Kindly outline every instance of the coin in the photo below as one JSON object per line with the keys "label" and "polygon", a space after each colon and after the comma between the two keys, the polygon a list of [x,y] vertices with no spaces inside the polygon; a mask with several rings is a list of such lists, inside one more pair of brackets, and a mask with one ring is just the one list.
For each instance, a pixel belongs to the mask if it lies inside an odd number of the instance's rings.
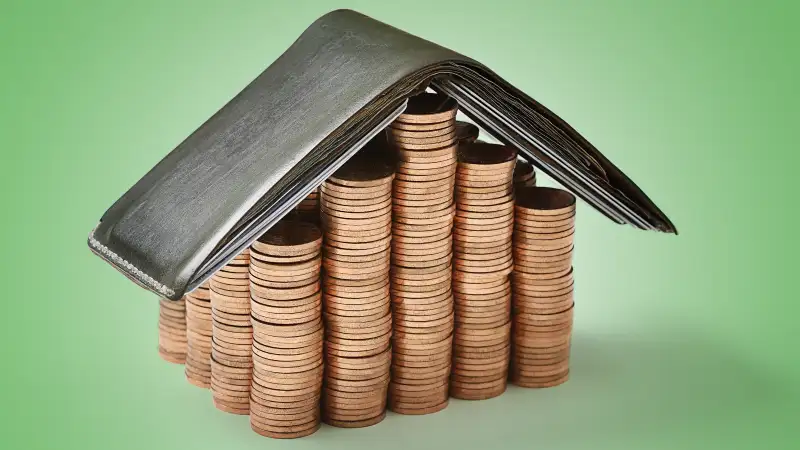
{"label": "coin", "polygon": [[524,160],[518,160],[514,172],[514,182],[515,188],[519,189],[528,186],[535,186],[536,182],[536,175],[533,166],[528,162]]}
{"label": "coin", "polygon": [[400,115],[392,126],[397,126],[398,122],[401,124],[427,124],[447,122],[448,126],[455,127],[455,117],[457,110],[457,105],[455,100],[445,95],[425,92],[409,98],[408,105],[405,111]]}
{"label": "coin", "polygon": [[466,122],[460,121],[456,121],[456,138],[460,146],[466,145],[475,142],[479,135],[479,129],[476,125]]}
{"label": "coin", "polygon": [[301,221],[287,220],[281,220],[276,224],[266,233],[253,243],[253,248],[257,251],[264,254],[275,256],[294,256],[307,254],[312,252],[321,247],[322,243],[322,233],[315,225]]}

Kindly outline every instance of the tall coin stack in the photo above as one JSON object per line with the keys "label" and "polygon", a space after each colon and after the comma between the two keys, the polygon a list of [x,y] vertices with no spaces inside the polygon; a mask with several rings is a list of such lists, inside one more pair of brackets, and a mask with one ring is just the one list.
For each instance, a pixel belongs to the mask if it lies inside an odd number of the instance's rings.
{"label": "tall coin stack", "polygon": [[185,374],[187,379],[191,384],[203,388],[211,388],[211,363],[212,325],[210,291],[208,283],[205,283],[186,295],[186,320],[187,350],[185,366]]}
{"label": "tall coin stack", "polygon": [[252,368],[251,348],[252,344],[252,326],[250,322],[250,292],[248,275],[250,260],[250,250],[245,250],[234,258],[230,263],[216,272],[210,280],[213,337],[212,342],[211,373],[211,385],[214,405],[219,409],[226,412],[245,415],[249,413],[249,392]]}
{"label": "tall coin stack", "polygon": [[187,345],[186,328],[186,316],[185,297],[175,301],[164,298],[159,300],[159,314],[158,327],[159,331],[158,340],[158,351],[161,358],[169,362],[179,364],[184,364],[186,360]]}
{"label": "tall coin stack", "polygon": [[514,185],[516,189],[521,189],[525,187],[536,185],[536,175],[532,164],[524,160],[517,160],[516,168],[514,170]]}
{"label": "tall coin stack", "polygon": [[320,276],[322,233],[315,225],[300,221],[282,220],[252,244],[250,264],[251,318],[253,329],[252,354],[253,366],[250,403],[250,422],[252,430],[264,436],[276,438],[297,438],[314,433],[320,427],[320,413],[319,404],[323,373],[323,324],[321,318]]}
{"label": "tall coin stack", "polygon": [[447,406],[452,352],[453,312],[452,281],[452,231],[454,211],[453,190],[457,163],[455,121],[457,106],[455,101],[443,95],[424,93],[410,99],[407,109],[389,128],[389,136],[397,151],[398,166],[393,188],[393,226],[391,287],[394,331],[391,381],[389,389],[389,409],[404,414],[427,414],[442,410]]}
{"label": "tall coin stack", "polygon": [[513,274],[513,344],[511,370],[512,383],[525,387],[540,388],[558,385],[566,381],[569,375],[569,358],[574,304],[573,299],[573,282],[572,259],[575,212],[575,196],[563,190],[541,187],[528,187],[516,191],[516,218],[514,234],[514,250],[515,266]]}
{"label": "tall coin stack", "polygon": [[321,219],[324,229],[324,291],[325,347],[326,366],[322,400],[323,420],[330,425],[350,428],[370,426],[379,422],[385,417],[385,413],[391,355],[392,318],[390,308],[389,274],[392,209],[392,181],[394,177],[394,167],[379,158],[357,155],[331,176],[321,187]]}
{"label": "tall coin stack", "polygon": [[454,231],[454,265],[453,284],[455,303],[455,338],[450,393],[455,398],[474,400],[491,398],[502,394],[506,389],[510,351],[510,333],[511,289],[509,276],[513,268],[512,235],[514,224],[514,203],[513,176],[517,155],[515,148],[486,143],[474,143],[460,147],[455,189],[457,208]]}

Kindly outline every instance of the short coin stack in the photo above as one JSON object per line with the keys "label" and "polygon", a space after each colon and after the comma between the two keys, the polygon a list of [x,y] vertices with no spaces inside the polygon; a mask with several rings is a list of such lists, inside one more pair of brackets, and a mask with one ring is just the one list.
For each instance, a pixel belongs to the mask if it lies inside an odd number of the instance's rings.
{"label": "short coin stack", "polygon": [[300,202],[296,208],[296,211],[300,220],[315,224],[319,222],[319,190],[318,188],[313,191],[304,199]]}
{"label": "short coin stack", "polygon": [[450,394],[456,398],[475,400],[491,398],[501,394],[506,390],[510,349],[510,331],[511,290],[509,275],[513,269],[512,242],[514,213],[513,175],[517,154],[515,149],[501,145],[485,143],[473,143],[459,148],[459,160],[455,189],[457,208],[454,231],[454,265],[453,284],[455,303],[455,332]]}
{"label": "short coin stack", "polygon": [[219,409],[226,412],[245,415],[249,413],[249,395],[252,367],[251,349],[252,343],[252,326],[250,322],[250,293],[248,272],[250,263],[250,251],[245,250],[213,275],[210,281],[210,291],[212,314],[212,328],[213,332],[211,366],[211,385],[214,405]]}
{"label": "short coin stack", "polygon": [[323,372],[323,358],[320,280],[322,233],[315,225],[300,221],[281,220],[252,245],[250,264],[251,316],[253,331],[252,353],[253,367],[250,403],[250,423],[253,430],[264,436],[276,438],[294,438],[313,434],[320,426],[319,404]]}
{"label": "short coin stack", "polygon": [[178,364],[184,364],[186,359],[187,346],[186,327],[186,318],[185,297],[175,301],[163,298],[159,302],[159,318],[158,322],[159,336],[158,351],[161,358],[166,361]]}
{"label": "short coin stack", "polygon": [[456,121],[456,139],[459,146],[470,144],[474,142],[478,139],[480,133],[479,128],[475,125],[471,123],[462,121]]}
{"label": "short coin stack", "polygon": [[392,318],[390,308],[389,274],[392,207],[391,192],[395,169],[381,158],[357,156],[332,175],[322,186],[321,207],[321,220],[324,230],[324,290],[325,350],[326,363],[322,404],[324,421],[330,425],[350,428],[370,426],[379,422],[385,417],[386,402],[391,354]]}
{"label": "short coin stack", "polygon": [[455,122],[457,106],[454,100],[442,95],[425,93],[411,98],[407,110],[389,127],[389,136],[397,151],[398,167],[393,188],[392,294],[394,331],[391,382],[389,390],[389,409],[401,414],[426,414],[439,411],[447,407],[452,350],[453,312],[452,281],[452,230],[454,211],[453,190],[457,160]]}
{"label": "short coin stack", "polygon": [[515,188],[519,189],[530,186],[536,186],[536,176],[533,165],[525,160],[518,160],[514,172],[514,184]]}
{"label": "short coin stack", "polygon": [[185,374],[187,379],[191,384],[203,388],[211,388],[211,362],[212,328],[210,293],[209,284],[205,283],[185,296],[186,302],[186,320],[187,350],[185,366]]}
{"label": "short coin stack", "polygon": [[569,359],[574,303],[572,261],[575,209],[575,197],[566,191],[541,187],[527,187],[517,191],[516,216],[514,235],[514,249],[515,267],[513,275],[513,344],[511,370],[512,383],[526,387],[546,387],[558,385],[566,381],[569,375]]}

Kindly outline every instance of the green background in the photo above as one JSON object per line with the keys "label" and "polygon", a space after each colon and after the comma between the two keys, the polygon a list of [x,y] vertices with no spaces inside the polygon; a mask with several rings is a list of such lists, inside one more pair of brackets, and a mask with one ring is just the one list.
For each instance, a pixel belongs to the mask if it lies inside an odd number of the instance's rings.
{"label": "green background", "polygon": [[[0,2],[0,194],[2,201],[2,340],[0,448],[116,449],[365,448],[540,448],[554,449],[797,448],[800,387],[797,275],[797,194],[798,60],[797,7],[770,2],[675,1],[662,3],[625,1],[414,2],[234,1],[5,1]],[[443,413],[422,417],[391,415],[378,426],[360,430],[323,429],[311,437],[289,442],[264,439],[250,432],[247,420],[214,410],[209,393],[187,384],[180,367],[162,362],[156,354],[157,300],[90,253],[84,241],[103,211],[153,165],[274,60],[318,15],[347,6],[476,58],[561,115],[639,183],[678,225],[680,236],[647,233],[613,224],[580,203],[576,248],[577,304],[571,380],[561,387],[537,391],[512,388],[500,398],[482,402],[453,401]]]}

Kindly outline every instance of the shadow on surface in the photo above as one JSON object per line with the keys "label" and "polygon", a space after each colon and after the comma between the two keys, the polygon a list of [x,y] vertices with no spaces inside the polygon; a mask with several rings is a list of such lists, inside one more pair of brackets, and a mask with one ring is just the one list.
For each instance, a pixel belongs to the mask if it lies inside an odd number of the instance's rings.
{"label": "shadow on surface", "polygon": [[621,444],[639,448],[682,448],[753,447],[772,448],[766,441],[777,443],[786,436],[792,394],[765,374],[728,354],[726,350],[686,339],[656,342],[641,342],[632,337],[576,335],[573,344],[571,380],[559,387],[541,390],[524,389],[511,386],[502,397],[478,402],[453,400],[447,409],[437,414],[417,417],[391,414],[380,425],[360,430],[347,430],[325,427],[316,434],[314,441],[297,442],[302,447],[348,448],[403,447],[418,449],[471,448],[618,448]]}

